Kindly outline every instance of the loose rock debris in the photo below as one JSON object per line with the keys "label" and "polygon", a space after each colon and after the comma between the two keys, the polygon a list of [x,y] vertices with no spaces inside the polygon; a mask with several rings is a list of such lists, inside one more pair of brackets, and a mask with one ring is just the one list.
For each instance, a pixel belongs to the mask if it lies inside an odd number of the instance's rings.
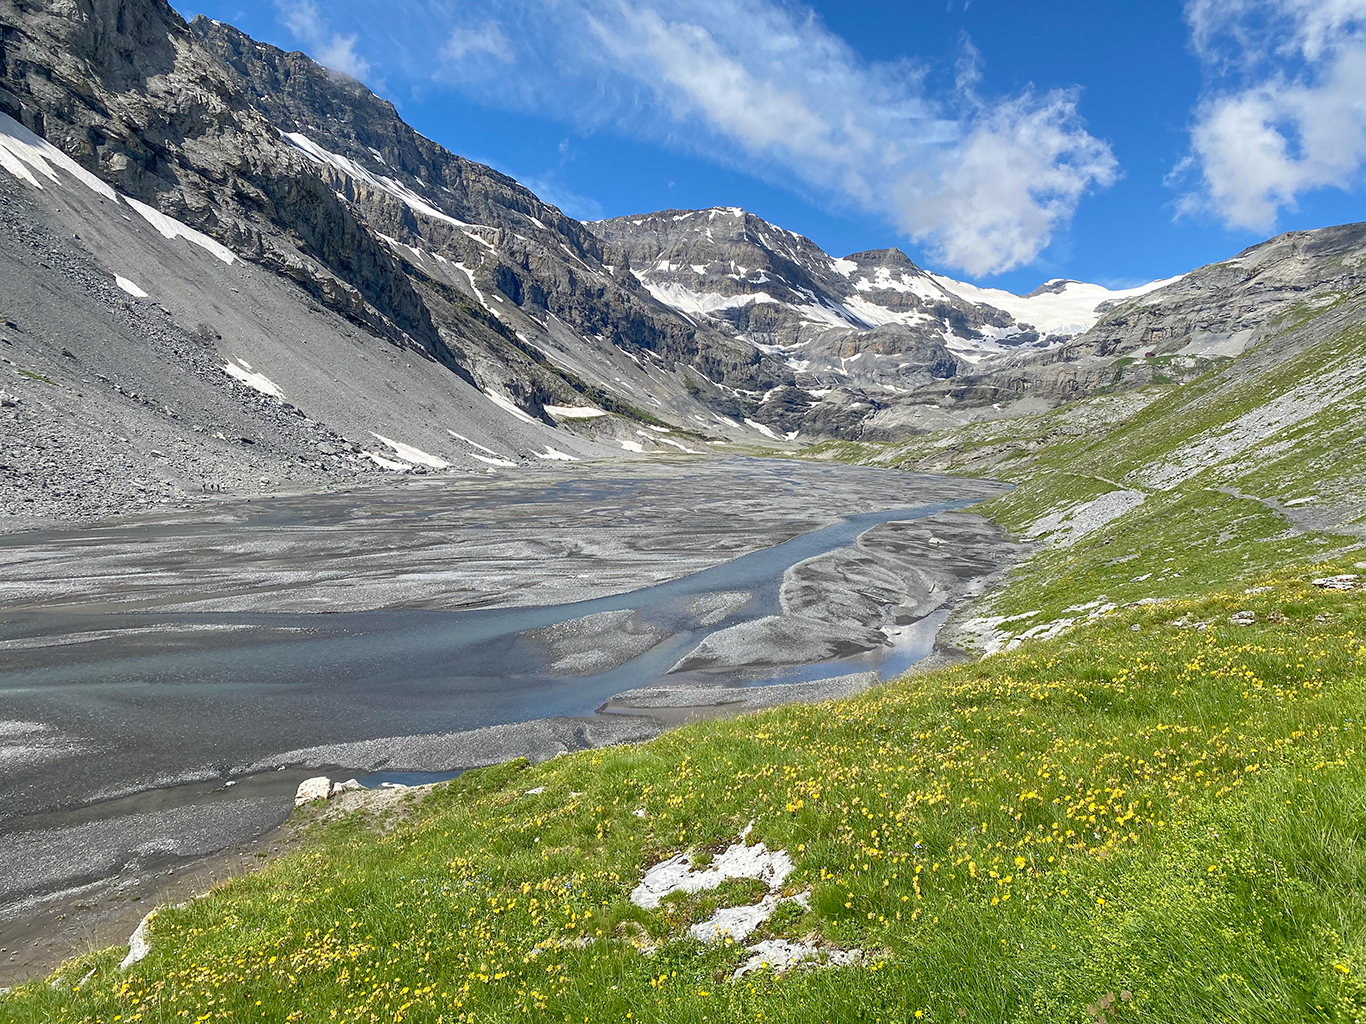
{"label": "loose rock debris", "polygon": [[1333,576],[1311,580],[1313,585],[1326,590],[1349,591],[1362,590],[1366,588],[1358,574],[1342,574]]}
{"label": "loose rock debris", "polygon": [[822,966],[831,967],[856,965],[864,961],[863,950],[856,949],[844,950],[823,948],[810,943],[795,942],[779,939],[761,942],[749,947],[752,956],[733,973],[733,978],[738,979],[752,972],[767,968],[779,974],[796,967],[811,967]]}

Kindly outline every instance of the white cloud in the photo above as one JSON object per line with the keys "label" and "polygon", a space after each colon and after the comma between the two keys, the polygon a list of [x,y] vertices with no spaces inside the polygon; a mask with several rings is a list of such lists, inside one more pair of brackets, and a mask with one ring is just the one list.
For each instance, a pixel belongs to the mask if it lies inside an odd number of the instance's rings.
{"label": "white cloud", "polygon": [[1195,111],[1191,158],[1178,170],[1199,169],[1201,188],[1181,197],[1180,212],[1212,211],[1229,227],[1271,231],[1281,208],[1294,209],[1300,195],[1317,188],[1350,188],[1360,183],[1366,158],[1366,0],[1189,0],[1186,11],[1195,50],[1210,71],[1212,84]]}
{"label": "white cloud", "polygon": [[441,53],[442,59],[448,63],[464,61],[467,57],[488,56],[504,63],[511,63],[515,60],[510,43],[505,34],[501,25],[496,22],[488,22],[475,26],[463,26],[453,29]]}
{"label": "white cloud", "polygon": [[308,48],[313,59],[323,66],[361,81],[370,74],[370,64],[354,51],[358,36],[331,32],[324,20],[315,0],[276,0],[282,23],[298,40]]}
{"label": "white cloud", "polygon": [[424,0],[423,18],[443,26],[439,76],[494,103],[560,117],[586,130],[604,128],[651,136],[728,164],[881,213],[953,266],[978,275],[1009,270],[1033,260],[1068,222],[1085,192],[1114,182],[1118,168],[1107,144],[1089,135],[1080,121],[1075,92],[1025,92],[1002,99],[985,99],[975,93],[981,76],[973,53],[960,69],[958,84],[934,96],[926,86],[924,70],[908,62],[871,65],[829,31],[814,13],[778,0],[485,0],[467,17],[472,5]]}
{"label": "white cloud", "polygon": [[1038,254],[1058,224],[1067,222],[1088,187],[1110,185],[1118,176],[1118,166],[1108,146],[1086,133],[1079,123],[1074,95],[1056,90],[1041,97],[1030,94],[980,110],[969,126],[964,139],[940,162],[938,175],[922,187],[914,176],[902,182],[902,225],[916,238],[936,246],[949,261],[977,274],[1026,264]]}

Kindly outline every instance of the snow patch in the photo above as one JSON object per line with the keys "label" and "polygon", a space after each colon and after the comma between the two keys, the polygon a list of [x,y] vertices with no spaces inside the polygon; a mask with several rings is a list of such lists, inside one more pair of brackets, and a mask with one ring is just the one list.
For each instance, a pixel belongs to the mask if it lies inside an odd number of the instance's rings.
{"label": "snow patch", "polygon": [[415,464],[437,469],[447,469],[450,464],[446,461],[405,443],[392,440],[376,433],[372,432],[372,436],[391,449],[402,460]]}
{"label": "snow patch", "polygon": [[764,292],[749,293],[728,296],[711,292],[697,292],[675,282],[654,282],[641,275],[636,275],[654,298],[677,311],[703,315],[729,308],[736,308],[757,303],[777,303],[776,299]]}
{"label": "snow patch", "polygon": [[1104,303],[1117,303],[1146,294],[1173,283],[1185,275],[1152,282],[1132,289],[1112,290],[1099,285],[1068,281],[1057,292],[1047,291],[1030,296],[1021,296],[999,289],[986,289],[930,273],[929,278],[950,293],[973,304],[988,305],[1006,312],[1016,319],[1031,325],[1044,334],[1081,334],[1095,324],[1100,317],[1097,307]]}
{"label": "snow patch", "polygon": [[505,468],[516,468],[519,464],[510,460],[499,457],[492,457],[480,455],[476,453],[470,453],[470,457],[487,465]]}
{"label": "snow patch", "polygon": [[679,449],[686,454],[695,455],[702,455],[706,453],[691,449],[679,442],[667,437],[658,437],[653,439],[658,443],[669,445]]}
{"label": "snow patch", "polygon": [[261,393],[280,400],[284,400],[284,394],[281,388],[263,374],[253,370],[250,364],[240,358],[228,361],[222,368],[223,372]]}
{"label": "snow patch", "polygon": [[485,389],[482,393],[497,406],[522,421],[531,424],[539,422],[517,406],[509,399]]}
{"label": "snow patch", "polygon": [[115,275],[115,283],[120,289],[136,298],[148,298],[148,293],[132,281],[119,275]]}
{"label": "snow patch", "polygon": [[547,444],[545,453],[533,452],[533,456],[539,459],[546,460],[576,462],[581,460],[573,456],[555,449]]}
{"label": "snow patch", "polygon": [[516,468],[519,464],[502,456],[497,452],[470,439],[454,431],[448,429],[448,433],[453,437],[487,454],[470,453],[470,457],[487,465],[505,468]]}
{"label": "snow patch", "polygon": [[494,457],[501,458],[499,453],[470,439],[463,435],[448,429],[447,432],[453,437],[472,446],[489,455]]}
{"label": "snow patch", "polygon": [[565,407],[550,405],[544,405],[545,410],[557,419],[590,419],[610,415],[607,411],[591,406],[577,407]]}
{"label": "snow patch", "polygon": [[626,450],[638,453],[646,453],[642,444],[633,440],[625,439],[616,439],[622,448]]}
{"label": "snow patch", "polygon": [[412,468],[409,464],[388,459],[374,452],[366,451],[363,454],[370,459],[377,465],[385,469],[396,472],[407,472]]}
{"label": "snow patch", "polygon": [[155,229],[166,239],[171,240],[179,237],[203,249],[227,265],[234,265],[237,261],[237,256],[229,249],[213,239],[152,207],[128,197],[124,197],[125,201]]}
{"label": "snow patch", "polygon": [[355,161],[324,149],[301,133],[282,133],[282,137],[291,145],[316,162],[339,170],[356,180],[363,181],[401,201],[411,209],[428,217],[462,228],[472,226],[449,215],[434,207],[414,191],[392,178],[373,174]]}
{"label": "snow patch", "polygon": [[745,418],[744,423],[764,435],[774,440],[780,440],[779,436],[772,431],[768,426],[748,418]]}
{"label": "snow patch", "polygon": [[0,113],[0,165],[16,177],[37,188],[44,188],[34,172],[57,184],[61,182],[53,167],[61,169],[101,196],[117,202],[118,196],[113,188],[77,163],[54,145],[40,137],[6,114]]}

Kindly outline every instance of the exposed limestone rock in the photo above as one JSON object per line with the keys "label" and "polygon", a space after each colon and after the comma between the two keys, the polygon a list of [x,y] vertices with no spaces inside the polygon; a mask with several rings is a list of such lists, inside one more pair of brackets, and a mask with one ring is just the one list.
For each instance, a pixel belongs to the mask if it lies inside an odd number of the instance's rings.
{"label": "exposed limestone rock", "polygon": [[158,911],[154,909],[144,917],[130,936],[128,941],[129,951],[119,965],[119,970],[125,970],[146,958],[150,953],[150,944],[147,936],[148,926]]}
{"label": "exposed limestone rock", "polygon": [[738,979],[757,970],[768,969],[780,974],[797,967],[835,967],[856,965],[864,961],[863,951],[858,949],[845,950],[818,946],[813,943],[776,939],[758,943],[748,948],[753,955],[735,971],[732,977]]}
{"label": "exposed limestone rock", "polygon": [[748,827],[740,840],[719,854],[703,869],[693,869],[691,857],[683,853],[651,867],[631,894],[632,902],[645,909],[656,909],[665,897],[676,892],[693,893],[717,888],[727,880],[738,878],[754,878],[766,884],[771,891],[778,890],[793,869],[792,861],[784,850],[769,851],[762,842],[748,847],[743,841],[749,831]]}
{"label": "exposed limestone rock", "polygon": [[332,784],[330,779],[324,776],[310,778],[301,782],[297,789],[294,803],[297,808],[315,800],[328,799],[332,792]]}

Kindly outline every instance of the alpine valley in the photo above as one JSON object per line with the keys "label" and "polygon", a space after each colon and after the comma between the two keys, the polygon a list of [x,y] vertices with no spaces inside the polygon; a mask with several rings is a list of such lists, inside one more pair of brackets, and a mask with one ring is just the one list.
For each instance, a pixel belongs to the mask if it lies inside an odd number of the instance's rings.
{"label": "alpine valley", "polygon": [[1176,277],[1122,290],[1057,279],[1019,296],[921,268],[897,248],[838,255],[738,207],[664,211],[580,223],[506,175],[429,141],[359,82],[201,16],[187,22],[163,0],[0,0],[0,987],[0,1020],[695,1021],[1359,1021],[1366,1018],[1366,727],[1366,222],[1287,233]]}
{"label": "alpine valley", "polygon": [[[738,209],[671,211],[586,224],[568,218],[504,175],[451,154],[406,126],[392,107],[355,82],[201,17],[187,25],[163,2],[51,4],[5,2],[0,70],[5,358],[19,371],[6,386],[7,431],[19,430],[0,481],[0,505],[10,515],[93,514],[197,494],[315,487],[381,472],[483,471],[492,466],[834,438],[875,440],[1045,409],[1088,394],[1192,377],[1254,345],[1287,316],[1359,286],[1364,229],[1349,227],[1275,239],[1223,263],[1124,293],[1071,281],[1048,281],[1026,297],[973,287],[921,269],[895,249],[831,257],[813,243]],[[103,482],[95,493],[70,485],[93,476]]]}

